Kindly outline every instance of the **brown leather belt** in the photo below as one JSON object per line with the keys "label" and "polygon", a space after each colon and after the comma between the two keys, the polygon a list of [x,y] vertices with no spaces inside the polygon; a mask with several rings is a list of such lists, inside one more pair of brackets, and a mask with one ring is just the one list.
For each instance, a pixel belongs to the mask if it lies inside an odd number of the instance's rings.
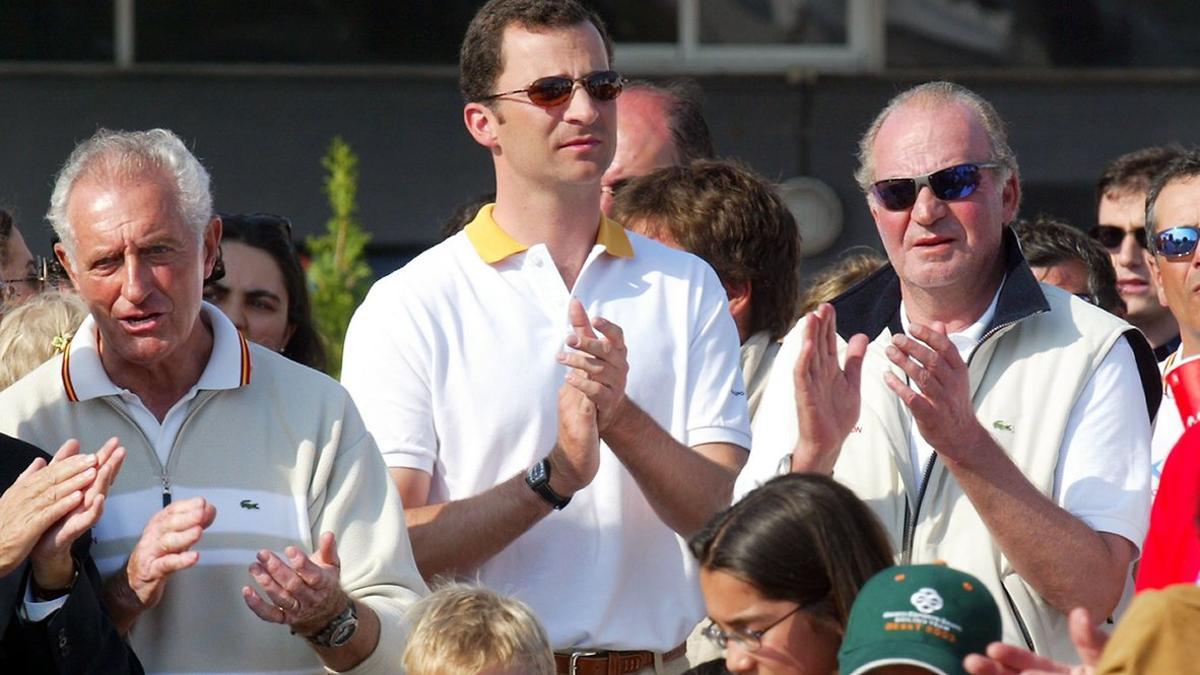
{"label": "brown leather belt", "polygon": [[[561,675],[626,675],[654,665],[654,651],[582,651],[568,654],[554,654],[557,673]],[[664,664],[683,656],[686,652],[686,642],[662,654],[662,660]]]}

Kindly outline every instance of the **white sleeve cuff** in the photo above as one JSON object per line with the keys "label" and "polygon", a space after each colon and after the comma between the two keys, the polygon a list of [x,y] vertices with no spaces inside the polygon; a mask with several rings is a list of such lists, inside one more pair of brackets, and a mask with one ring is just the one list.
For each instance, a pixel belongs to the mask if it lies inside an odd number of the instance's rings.
{"label": "white sleeve cuff", "polygon": [[63,606],[70,594],[49,601],[39,602],[34,600],[32,590],[32,575],[26,584],[23,604],[19,612],[20,618],[27,623],[35,623],[43,621]]}

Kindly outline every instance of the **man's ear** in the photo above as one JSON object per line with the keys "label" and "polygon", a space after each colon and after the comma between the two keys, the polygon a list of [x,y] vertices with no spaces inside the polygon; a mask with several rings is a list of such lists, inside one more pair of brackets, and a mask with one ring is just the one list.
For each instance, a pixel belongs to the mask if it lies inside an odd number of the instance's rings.
{"label": "man's ear", "polygon": [[1155,284],[1155,288],[1158,302],[1164,307],[1171,309],[1163,286],[1160,266],[1157,256],[1144,251],[1145,260],[1150,272],[1152,278]]}
{"label": "man's ear", "polygon": [[721,282],[727,293],[729,309],[743,342],[747,337],[752,318],[751,311],[752,285],[748,280],[739,282]]}
{"label": "man's ear", "polygon": [[473,102],[465,104],[463,113],[465,124],[469,132],[476,142],[489,149],[494,149],[498,147],[497,128],[501,121],[495,111],[482,103]]}
{"label": "man's ear", "polygon": [[72,261],[65,244],[60,241],[54,244],[53,249],[58,260],[61,266],[66,272],[74,287],[78,290],[78,285],[76,279],[76,272]]}
{"label": "man's ear", "polygon": [[1003,223],[1011,223],[1016,217],[1019,208],[1021,193],[1019,173],[1017,169],[1013,169],[1004,184],[1001,192],[1002,202]]}
{"label": "man's ear", "polygon": [[219,248],[223,227],[222,221],[219,216],[214,215],[212,219],[207,225],[204,232],[202,241],[204,249],[204,278],[208,279],[211,275],[219,255]]}

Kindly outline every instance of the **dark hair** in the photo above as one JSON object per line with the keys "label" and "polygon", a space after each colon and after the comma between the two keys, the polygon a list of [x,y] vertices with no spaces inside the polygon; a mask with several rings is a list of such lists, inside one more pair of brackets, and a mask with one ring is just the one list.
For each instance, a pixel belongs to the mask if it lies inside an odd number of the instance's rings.
{"label": "dark hair", "polygon": [[502,49],[504,30],[511,25],[517,25],[530,30],[565,28],[588,22],[595,26],[603,41],[609,61],[612,61],[612,41],[600,16],[575,0],[490,0],[475,15],[469,25],[460,49],[460,90],[466,102],[479,101],[493,93],[492,88],[504,67]]}
{"label": "dark hair", "polygon": [[0,208],[0,262],[8,257],[8,247],[15,225],[14,219],[8,210]]}
{"label": "dark hair", "polygon": [[268,253],[280,269],[288,295],[287,321],[293,328],[293,333],[282,351],[283,355],[297,362],[315,369],[323,369],[326,364],[326,355],[313,321],[306,276],[291,240],[291,223],[284,217],[260,213],[246,214],[220,214],[223,226],[222,233],[222,242],[240,242]]}
{"label": "dark hair", "polygon": [[847,488],[827,476],[815,474],[790,474],[774,478],[715,516],[690,542],[691,551],[705,571],[724,571],[748,583],[769,599],[793,601],[805,605],[820,603],[811,610],[832,620],[843,629],[855,597],[863,584],[878,571],[894,564],[892,549],[880,523],[867,506]]}
{"label": "dark hair", "polygon": [[1022,219],[1015,222],[1011,227],[1020,242],[1022,253],[1031,267],[1052,267],[1074,260],[1083,264],[1088,271],[1088,290],[1099,307],[1119,316],[1124,315],[1125,306],[1116,287],[1116,273],[1109,254],[1099,242],[1077,229],[1044,213],[1032,222]]}
{"label": "dark hair", "polygon": [[480,209],[485,205],[495,201],[495,191],[479,195],[472,199],[458,205],[451,214],[443,223],[440,230],[443,239],[449,238],[463,229],[476,217]]}
{"label": "dark hair", "polygon": [[723,160],[702,160],[683,166],[666,167],[630,180],[617,194],[612,208],[613,219],[647,232],[651,236],[661,233],[669,234],[680,246],[705,260],[725,283],[750,283],[752,288],[751,332],[766,330],[775,338],[783,337],[795,321],[799,282],[800,237],[794,217],[772,185],[749,169],[735,162]]}
{"label": "dark hair", "polygon": [[1137,194],[1148,192],[1154,179],[1176,159],[1185,153],[1184,147],[1174,144],[1140,149],[1122,155],[1108,165],[1096,184],[1096,195],[1097,205],[1106,195],[1117,193]]}
{"label": "dark hair", "polygon": [[1200,150],[1199,149],[1181,150],[1179,155],[1154,177],[1147,194],[1145,208],[1145,225],[1146,237],[1151,253],[1155,251],[1154,240],[1156,232],[1155,215],[1155,204],[1162,190],[1171,182],[1189,179],[1200,175]]}
{"label": "dark hair", "polygon": [[634,80],[627,83],[624,88],[625,93],[638,90],[649,92],[664,99],[670,132],[676,153],[676,164],[685,165],[697,160],[714,158],[715,152],[711,133],[703,115],[703,92],[695,81],[683,79],[660,83],[641,80]]}

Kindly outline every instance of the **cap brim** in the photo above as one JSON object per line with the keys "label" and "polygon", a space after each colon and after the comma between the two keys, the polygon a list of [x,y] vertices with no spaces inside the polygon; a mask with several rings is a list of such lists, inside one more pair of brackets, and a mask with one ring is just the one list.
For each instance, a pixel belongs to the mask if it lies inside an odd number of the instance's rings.
{"label": "cap brim", "polygon": [[885,643],[877,643],[870,645],[864,645],[853,653],[844,655],[839,663],[841,675],[860,675],[874,668],[887,665],[913,665],[926,668],[940,675],[964,675],[966,671],[963,667],[961,658],[946,651],[919,644]]}

